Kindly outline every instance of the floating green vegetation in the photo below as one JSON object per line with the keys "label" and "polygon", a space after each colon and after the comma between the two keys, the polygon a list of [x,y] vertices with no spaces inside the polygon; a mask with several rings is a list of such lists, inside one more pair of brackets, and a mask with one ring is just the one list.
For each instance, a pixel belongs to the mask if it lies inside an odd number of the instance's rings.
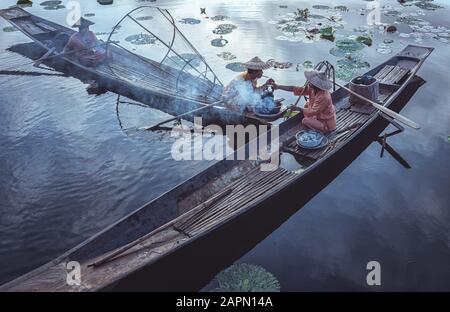
{"label": "floating green vegetation", "polygon": [[370,64],[366,61],[362,61],[359,56],[349,56],[344,58],[337,61],[336,77],[341,80],[346,81],[350,81],[354,77],[358,75],[361,69],[366,68],[370,68]]}
{"label": "floating green vegetation", "polygon": [[302,9],[297,8],[297,11],[293,13],[296,15],[296,20],[307,20],[307,19],[309,16],[309,10],[308,8]]}
{"label": "floating green vegetation", "polygon": [[401,16],[397,18],[397,22],[404,24],[410,25],[414,25],[424,21],[422,19],[414,17],[415,16]]}
{"label": "floating green vegetation", "polygon": [[243,63],[237,62],[233,62],[231,63],[230,63],[225,66],[226,68],[235,72],[242,72],[246,71],[246,68],[241,64]]}
{"label": "floating green vegetation", "polygon": [[368,36],[361,35],[357,37],[356,40],[357,41],[367,46],[371,46],[373,43],[372,37]]}
{"label": "floating green vegetation", "polygon": [[347,6],[341,5],[337,5],[339,6],[335,6],[334,9],[340,11],[344,12],[348,12],[349,10]]}
{"label": "floating green vegetation", "polygon": [[86,17],[91,17],[95,16],[95,13],[87,13],[83,15]]}
{"label": "floating green vegetation", "polygon": [[153,17],[151,16],[140,16],[135,19],[139,21],[144,21],[153,19]]}
{"label": "floating green vegetation", "polygon": [[422,9],[427,10],[433,11],[438,9],[442,9],[444,7],[435,4],[428,0],[429,1],[423,1],[425,0],[414,3],[414,5]]}
{"label": "floating green vegetation", "polygon": [[63,9],[66,7],[63,5],[47,5],[49,6],[44,6],[44,9],[47,10],[56,10]]}
{"label": "floating green vegetation", "polygon": [[228,45],[228,40],[225,39],[221,36],[222,37],[211,40],[211,45],[217,47],[224,47],[227,43]]}
{"label": "floating green vegetation", "polygon": [[201,60],[198,56],[198,55],[191,53],[183,53],[179,55],[181,56],[174,55],[176,56],[171,56],[170,59],[171,60],[177,64],[177,66],[182,67],[184,67],[186,65],[187,61],[191,66],[196,67],[200,66],[201,64]]}
{"label": "floating green vegetation", "polygon": [[401,12],[396,10],[389,10],[385,12],[384,11],[384,15],[389,16],[397,16],[401,14]]}
{"label": "floating green vegetation", "polygon": [[31,5],[34,3],[30,0],[18,0],[17,3],[17,5]]}
{"label": "floating green vegetation", "polygon": [[197,19],[193,18],[184,18],[179,21],[179,22],[183,24],[187,24],[192,25],[199,24],[201,21]]}
{"label": "floating green vegetation", "polygon": [[312,8],[317,9],[323,10],[327,10],[331,8],[330,7],[326,5],[313,5]]}
{"label": "floating green vegetation", "polygon": [[394,40],[392,39],[384,39],[383,42],[385,44],[390,44],[394,42]]}
{"label": "floating green vegetation", "polygon": [[237,26],[232,24],[219,24],[212,32],[215,34],[222,35],[226,34],[230,34],[233,30],[237,28]]}
{"label": "floating green vegetation", "polygon": [[220,52],[222,53],[217,54],[217,56],[225,60],[229,61],[237,58],[236,57],[236,56],[230,52]]}
{"label": "floating green vegetation", "polygon": [[286,69],[292,67],[293,63],[289,62],[279,62],[274,59],[270,59],[266,62],[274,68],[277,69]]}
{"label": "floating green vegetation", "polygon": [[135,45],[140,45],[153,44],[156,42],[156,38],[148,34],[141,34],[143,33],[139,34],[131,35],[125,38],[125,41]]}
{"label": "floating green vegetation", "polygon": [[322,15],[314,14],[310,14],[309,13],[308,18],[315,19],[325,19],[326,17]]}
{"label": "floating green vegetation", "polygon": [[40,3],[41,6],[53,6],[62,4],[62,1],[59,1],[54,0],[50,1],[45,1]]}
{"label": "floating green vegetation", "polygon": [[18,29],[14,26],[8,26],[3,28],[3,32],[11,32],[18,31]]}
{"label": "floating green vegetation", "polygon": [[283,8],[284,9],[289,7],[286,5],[279,5],[279,8]]}
{"label": "floating green vegetation", "polygon": [[328,40],[334,42],[335,39],[334,34],[335,30],[330,26],[326,27],[324,27],[320,29],[320,34],[322,39]]}
{"label": "floating green vegetation", "polygon": [[361,43],[355,40],[351,39],[340,39],[342,40],[337,40],[335,44],[335,47],[330,50],[330,54],[335,55],[333,56],[341,57],[354,53],[363,49],[364,47],[365,46]]}
{"label": "floating green vegetation", "polygon": [[307,60],[302,63],[303,68],[307,69],[311,69],[314,68],[314,65],[312,61]]}
{"label": "floating green vegetation", "polygon": [[102,5],[109,5],[113,3],[113,0],[97,0],[98,3]]}
{"label": "floating green vegetation", "polygon": [[216,21],[221,21],[228,20],[229,18],[228,16],[224,15],[217,15],[212,17],[211,16],[211,20]]}
{"label": "floating green vegetation", "polygon": [[280,284],[273,274],[269,272],[260,266],[242,263],[233,265],[219,273],[215,278],[220,286],[213,291],[222,292],[280,292]]}

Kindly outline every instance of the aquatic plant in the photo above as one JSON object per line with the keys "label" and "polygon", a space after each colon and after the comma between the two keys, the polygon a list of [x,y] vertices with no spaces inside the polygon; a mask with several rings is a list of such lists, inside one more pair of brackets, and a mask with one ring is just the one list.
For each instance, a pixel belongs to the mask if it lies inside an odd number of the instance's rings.
{"label": "aquatic plant", "polygon": [[48,10],[55,10],[67,8],[63,5],[48,5],[43,7],[45,8],[43,9]]}
{"label": "aquatic plant", "polygon": [[367,46],[371,46],[373,42],[372,38],[369,36],[365,36],[361,35],[357,37],[356,40],[357,41],[361,43],[366,45]]}
{"label": "aquatic plant", "polygon": [[335,30],[330,26],[326,27],[324,27],[320,29],[320,35],[322,39],[325,39],[334,42],[335,39],[334,34]]}
{"label": "aquatic plant", "polygon": [[346,81],[350,81],[354,77],[358,75],[362,68],[370,68],[370,64],[366,61],[362,61],[360,55],[350,55],[342,59],[339,59],[336,64],[336,77],[341,80]]}
{"label": "aquatic plant", "polygon": [[144,21],[153,19],[153,17],[151,16],[138,16],[140,17],[136,17],[136,20],[140,21]]}
{"label": "aquatic plant", "polygon": [[232,24],[220,24],[213,30],[211,31],[215,34],[222,35],[231,33],[233,30],[237,28],[237,26]]}
{"label": "aquatic plant", "polygon": [[224,39],[221,35],[220,38],[218,38],[211,40],[211,45],[217,47],[224,47],[227,43],[228,45],[228,40]]}
{"label": "aquatic plant", "polygon": [[351,39],[340,39],[342,40],[337,40],[335,44],[335,47],[330,50],[330,54],[335,55],[333,56],[341,57],[354,53],[363,49],[364,47],[365,46],[361,43],[355,40]]}
{"label": "aquatic plant", "polygon": [[131,35],[125,38],[125,41],[129,42],[132,44],[137,45],[141,45],[152,44],[156,42],[156,38],[148,34],[141,34],[143,33],[139,34]]}
{"label": "aquatic plant", "polygon": [[217,56],[225,60],[231,60],[236,59],[236,56],[230,52],[222,52],[218,54],[217,55]]}
{"label": "aquatic plant", "polygon": [[223,21],[229,19],[229,17],[225,15],[218,15],[211,17],[211,20],[216,21]]}
{"label": "aquatic plant", "polygon": [[237,62],[233,62],[231,63],[230,63],[225,66],[226,68],[235,72],[242,72],[246,71],[246,68],[241,64],[243,63]]}
{"label": "aquatic plant", "polygon": [[414,5],[422,9],[427,10],[433,11],[438,9],[442,9],[444,7],[435,4],[430,1],[425,1],[424,0],[414,3]]}
{"label": "aquatic plant", "polygon": [[213,291],[224,292],[280,292],[280,284],[273,274],[272,274],[260,266],[243,263],[233,265],[218,274],[215,278],[220,286]]}
{"label": "aquatic plant", "polygon": [[376,51],[381,54],[388,54],[392,53],[392,49],[386,44],[384,43],[380,43]]}
{"label": "aquatic plant", "polygon": [[340,11],[344,12],[348,12],[349,10],[347,6],[343,5],[337,5],[339,6],[335,6],[334,9]]}
{"label": "aquatic plant", "polygon": [[269,64],[274,68],[277,69],[286,69],[292,67],[293,63],[289,62],[279,62],[274,59],[270,59],[266,62]]}
{"label": "aquatic plant", "polygon": [[310,69],[314,68],[314,66],[313,62],[312,62],[308,60],[304,61],[302,65],[304,69],[305,68],[306,69]]}
{"label": "aquatic plant", "polygon": [[113,0],[97,0],[98,3],[102,5],[109,5],[113,3]]}
{"label": "aquatic plant", "polygon": [[296,20],[306,20],[308,18],[309,14],[309,10],[308,8],[302,9],[297,8],[297,11],[293,13],[296,15]]}
{"label": "aquatic plant", "polygon": [[199,20],[194,18],[182,18],[179,22],[183,24],[193,25],[198,24],[202,21]]}
{"label": "aquatic plant", "polygon": [[17,5],[31,5],[34,3],[30,0],[18,0],[17,3]]}
{"label": "aquatic plant", "polygon": [[95,16],[95,13],[87,13],[83,15],[86,17],[91,17]]}
{"label": "aquatic plant", "polygon": [[62,4],[62,1],[52,0],[48,1],[44,1],[39,4],[42,6],[53,6]]}
{"label": "aquatic plant", "polygon": [[330,9],[330,7],[326,5],[313,5],[312,8],[322,10],[326,10]]}

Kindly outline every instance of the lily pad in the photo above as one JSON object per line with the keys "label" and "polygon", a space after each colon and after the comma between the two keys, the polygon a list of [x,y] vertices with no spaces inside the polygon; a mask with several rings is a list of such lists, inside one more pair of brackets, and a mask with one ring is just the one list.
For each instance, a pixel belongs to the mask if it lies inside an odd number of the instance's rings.
{"label": "lily pad", "polygon": [[212,17],[211,16],[211,20],[216,21],[221,21],[228,20],[229,18],[228,16],[224,15],[217,15]]}
{"label": "lily pad", "polygon": [[222,52],[218,54],[217,55],[217,56],[225,60],[231,60],[236,59],[236,56],[230,52]]}
{"label": "lily pad", "polygon": [[212,32],[215,34],[222,35],[231,33],[233,30],[237,28],[237,26],[232,24],[219,24]]}
{"label": "lily pad", "polygon": [[342,57],[359,51],[363,49],[364,45],[361,43],[355,40],[351,39],[340,39],[342,40],[337,40],[335,44],[336,46],[337,47],[330,49],[330,55],[331,54],[338,57]]}
{"label": "lily pad", "polygon": [[140,17],[136,17],[136,20],[140,21],[144,21],[153,19],[153,17],[151,16],[138,16]]}
{"label": "lily pad", "polygon": [[370,64],[367,62],[363,61],[358,57],[349,56],[349,57],[344,58],[337,61],[336,72],[336,77],[344,81],[349,81],[360,73],[361,69],[366,68],[370,68]]}
{"label": "lily pad", "polygon": [[441,9],[444,7],[435,4],[430,1],[421,1],[414,3],[414,5],[422,9],[432,11],[439,9]]}
{"label": "lily pad", "polygon": [[139,45],[153,44],[156,42],[156,38],[148,34],[134,34],[136,35],[131,35],[125,38],[125,41],[132,43],[130,44]]}
{"label": "lily pad", "polygon": [[202,21],[199,20],[194,18],[184,18],[179,21],[179,22],[183,24],[193,25],[198,24]]}
{"label": "lily pad", "polygon": [[225,39],[221,37],[219,38],[218,38],[211,40],[211,45],[217,47],[224,47],[227,43],[228,45],[228,40]]}
{"label": "lily pad", "polygon": [[224,292],[280,292],[280,284],[273,274],[272,274],[260,266],[243,263],[233,265],[218,274],[215,278],[219,286],[219,287],[213,291]]}
{"label": "lily pad", "polygon": [[331,8],[330,7],[326,5],[313,5],[312,8],[317,9],[323,10],[327,10]]}
{"label": "lily pad", "polygon": [[238,62],[233,62],[231,63],[230,63],[225,66],[226,68],[235,72],[242,72],[246,71],[246,67],[244,67],[242,63]]}
{"label": "lily pad", "polygon": [[52,1],[44,1],[39,4],[42,6],[53,6],[62,4],[62,1],[50,0]]}
{"label": "lily pad", "polygon": [[83,15],[86,17],[91,17],[95,16],[95,13],[87,13]]}
{"label": "lily pad", "polygon": [[63,5],[47,5],[49,6],[44,6],[44,9],[47,10],[56,10],[63,9],[66,7]]}
{"label": "lily pad", "polygon": [[305,68],[306,69],[310,69],[314,68],[314,64],[311,61],[307,60],[305,61],[304,61],[302,65],[304,69]]}
{"label": "lily pad", "polygon": [[369,36],[359,36],[356,38],[356,42],[357,41],[361,43],[366,45],[367,46],[371,46],[373,42],[372,38]]}

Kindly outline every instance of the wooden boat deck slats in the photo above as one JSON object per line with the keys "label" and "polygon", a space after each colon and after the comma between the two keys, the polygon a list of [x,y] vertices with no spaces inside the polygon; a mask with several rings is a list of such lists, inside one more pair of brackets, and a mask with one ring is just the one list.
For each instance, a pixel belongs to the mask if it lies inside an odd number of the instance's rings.
{"label": "wooden boat deck slats", "polygon": [[184,218],[173,225],[175,229],[189,236],[193,236],[197,234],[227,218],[232,214],[253,203],[270,191],[276,189],[281,188],[288,183],[297,177],[297,174],[281,168],[271,171],[261,171],[259,166],[229,185],[224,190],[230,190],[229,194],[212,204],[196,211],[192,210],[186,213]]}
{"label": "wooden boat deck slats", "polygon": [[409,70],[399,66],[387,65],[379,71],[374,77],[378,79],[380,83],[394,85],[394,84],[398,84],[401,80],[409,71]]}
{"label": "wooden boat deck slats", "polygon": [[355,112],[349,109],[342,109],[337,112],[337,125],[336,130],[327,136],[329,143],[324,147],[316,150],[304,149],[298,146],[294,139],[288,146],[284,147],[285,151],[299,155],[313,160],[317,160],[323,157],[334,149],[341,145],[345,140],[365,122],[370,118],[370,115]]}

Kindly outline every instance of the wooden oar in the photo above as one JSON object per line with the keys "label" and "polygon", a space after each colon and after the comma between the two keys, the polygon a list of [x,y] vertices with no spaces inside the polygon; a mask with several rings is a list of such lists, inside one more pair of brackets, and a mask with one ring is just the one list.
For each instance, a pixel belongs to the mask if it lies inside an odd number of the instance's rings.
{"label": "wooden oar", "polygon": [[208,108],[212,106],[219,105],[223,103],[223,101],[218,101],[213,103],[205,105],[204,107],[201,107],[176,116],[160,122],[152,126],[142,127],[138,128],[138,130],[149,131],[159,130],[160,126],[164,124],[172,121],[177,120],[185,116],[204,109]]}
{"label": "wooden oar", "polygon": [[402,123],[414,129],[420,129],[420,125],[419,125],[411,120],[395,112],[386,107],[379,104],[355,92],[350,89],[335,82],[334,82],[337,86],[345,90],[363,100],[367,102],[379,110]]}

